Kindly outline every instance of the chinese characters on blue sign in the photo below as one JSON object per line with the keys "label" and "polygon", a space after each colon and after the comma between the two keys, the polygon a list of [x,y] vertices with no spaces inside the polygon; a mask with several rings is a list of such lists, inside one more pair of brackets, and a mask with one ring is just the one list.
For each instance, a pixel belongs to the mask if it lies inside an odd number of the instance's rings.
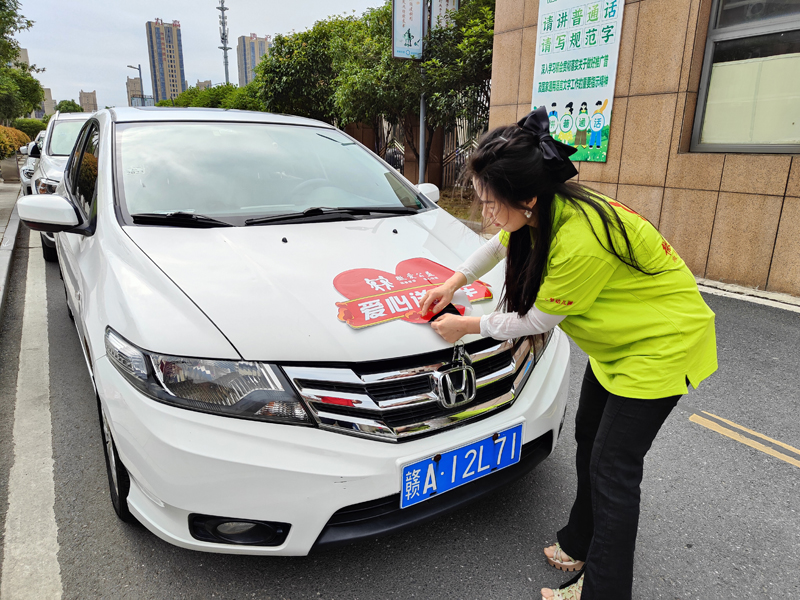
{"label": "chinese characters on blue sign", "polygon": [[546,106],[550,119],[550,132],[554,137],[578,149],[571,159],[575,161],[606,161],[624,4],[624,0],[542,0],[539,5],[539,17],[532,108]]}

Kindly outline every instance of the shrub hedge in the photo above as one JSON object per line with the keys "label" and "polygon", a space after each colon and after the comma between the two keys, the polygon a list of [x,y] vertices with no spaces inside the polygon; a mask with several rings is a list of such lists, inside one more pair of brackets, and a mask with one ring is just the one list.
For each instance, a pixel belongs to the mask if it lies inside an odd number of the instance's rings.
{"label": "shrub hedge", "polygon": [[24,145],[30,143],[31,139],[26,133],[17,129],[10,127],[0,126],[0,159],[9,157],[14,155],[19,148]]}
{"label": "shrub hedge", "polygon": [[46,124],[42,121],[38,119],[21,118],[15,120],[13,123],[13,127],[25,133],[33,140],[38,133],[46,128]]}

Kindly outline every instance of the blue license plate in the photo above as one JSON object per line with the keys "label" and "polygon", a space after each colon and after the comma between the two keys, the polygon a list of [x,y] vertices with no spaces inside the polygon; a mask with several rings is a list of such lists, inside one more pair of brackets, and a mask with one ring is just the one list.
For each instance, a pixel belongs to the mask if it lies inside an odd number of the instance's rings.
{"label": "blue license plate", "polygon": [[522,441],[522,423],[513,427],[462,447],[439,454],[403,467],[401,484],[401,508],[409,507],[516,463],[520,460]]}

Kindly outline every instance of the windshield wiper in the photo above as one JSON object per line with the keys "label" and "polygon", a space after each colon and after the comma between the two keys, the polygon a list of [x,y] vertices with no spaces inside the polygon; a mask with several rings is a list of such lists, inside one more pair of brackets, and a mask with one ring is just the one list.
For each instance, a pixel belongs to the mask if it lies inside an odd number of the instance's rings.
{"label": "windshield wiper", "polygon": [[416,214],[417,208],[401,206],[388,206],[386,207],[342,207],[334,208],[312,207],[301,212],[287,213],[257,218],[247,219],[244,224],[249,225],[271,223],[277,223],[307,219],[312,220],[316,220],[320,218],[329,216],[346,219],[358,216],[368,216],[374,214],[394,214],[398,215],[409,214]]}
{"label": "windshield wiper", "polygon": [[131,215],[133,222],[137,224],[144,224],[172,226],[177,227],[200,228],[225,227],[233,227],[234,225],[228,222],[220,220],[200,214],[179,211],[167,213],[139,213]]}

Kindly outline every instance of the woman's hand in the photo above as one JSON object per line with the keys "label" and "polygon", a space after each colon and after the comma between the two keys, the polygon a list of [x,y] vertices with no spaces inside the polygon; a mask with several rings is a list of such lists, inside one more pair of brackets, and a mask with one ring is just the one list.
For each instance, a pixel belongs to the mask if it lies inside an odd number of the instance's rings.
{"label": "woman's hand", "polygon": [[431,326],[447,343],[454,343],[467,334],[473,333],[480,334],[480,317],[468,317],[446,314],[431,322]]}
{"label": "woman's hand", "polygon": [[424,317],[432,311],[434,315],[439,313],[443,309],[451,302],[454,294],[454,290],[446,283],[435,288],[428,290],[423,298],[421,309],[421,313]]}

